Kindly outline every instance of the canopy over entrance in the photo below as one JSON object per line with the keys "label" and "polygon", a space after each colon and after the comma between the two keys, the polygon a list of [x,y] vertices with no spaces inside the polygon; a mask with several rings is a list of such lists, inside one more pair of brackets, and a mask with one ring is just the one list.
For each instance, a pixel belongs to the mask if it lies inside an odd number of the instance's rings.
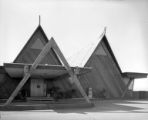
{"label": "canopy over entrance", "polygon": [[[65,75],[69,75],[68,72],[64,66],[60,65],[49,65],[39,64],[37,68],[37,69],[34,70],[31,75],[32,78],[42,78],[44,79],[53,78]],[[32,64],[15,63],[14,63],[4,63],[4,66],[6,71],[9,75],[10,76],[13,78],[22,78],[24,75],[24,67],[27,66],[30,68]],[[72,67],[71,66],[72,70],[78,69],[80,72],[77,74],[79,75],[89,72],[90,72],[91,68],[86,67],[84,68],[76,67]]]}

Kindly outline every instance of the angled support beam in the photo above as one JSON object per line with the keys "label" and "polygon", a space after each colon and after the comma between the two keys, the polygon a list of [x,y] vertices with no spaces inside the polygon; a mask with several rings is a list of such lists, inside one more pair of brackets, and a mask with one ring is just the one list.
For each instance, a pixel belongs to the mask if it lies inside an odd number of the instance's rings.
{"label": "angled support beam", "polygon": [[20,90],[29,78],[30,77],[30,73],[29,73],[25,74],[25,75],[21,81],[13,92],[4,105],[9,105],[13,100],[16,96]]}
{"label": "angled support beam", "polygon": [[32,72],[35,70],[40,62],[46,55],[51,48],[52,44],[53,41],[51,39],[44,47],[43,49],[38,56],[32,65],[30,69],[29,70],[27,66],[24,67],[24,77],[23,78],[16,88],[10,96],[4,105],[9,105],[13,100],[16,96],[20,90],[24,85],[30,77]]}
{"label": "angled support beam", "polygon": [[121,97],[123,98],[127,92],[130,85],[134,79],[132,78],[130,78],[128,82],[124,91]]}
{"label": "angled support beam", "polygon": [[70,66],[66,60],[64,56],[59,48],[53,38],[53,46],[52,46],[54,50],[59,57],[63,63],[69,74],[72,79],[72,82],[74,82],[79,90],[82,96],[85,98],[86,102],[90,103],[90,101],[88,97],[80,83],[77,77],[77,76],[72,70]]}
{"label": "angled support beam", "polygon": [[79,80],[78,79],[77,75],[75,73],[73,76],[73,80],[75,83],[81,94],[84,98],[85,98],[86,102],[90,103],[90,101],[86,93],[81,85]]}
{"label": "angled support beam", "polygon": [[54,39],[53,40],[53,46],[52,46],[55,52],[58,56],[64,65],[64,66],[68,72],[70,74],[68,75],[73,75],[73,72],[71,68],[70,67],[70,66],[64,56],[56,43]]}
{"label": "angled support beam", "polygon": [[49,42],[45,45],[43,49],[34,62],[30,68],[30,69],[26,66],[25,65],[24,72],[24,76],[23,78],[16,88],[10,96],[4,105],[9,105],[13,100],[16,96],[20,90],[24,85],[30,77],[32,72],[36,69],[38,65],[41,61],[47,54],[52,47],[56,53],[59,57],[63,63],[66,69],[71,77],[73,81],[77,86],[80,91],[80,92],[87,102],[90,103],[90,101],[88,97],[80,83],[78,79],[76,74],[74,73],[73,72],[71,68],[66,60],[64,56],[57,45],[53,38],[51,38]]}

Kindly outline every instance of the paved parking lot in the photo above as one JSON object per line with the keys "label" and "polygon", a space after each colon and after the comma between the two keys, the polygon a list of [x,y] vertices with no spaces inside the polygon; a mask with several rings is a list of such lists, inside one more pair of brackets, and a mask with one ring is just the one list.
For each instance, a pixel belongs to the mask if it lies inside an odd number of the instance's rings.
{"label": "paved parking lot", "polygon": [[0,120],[148,120],[148,100],[107,100],[105,101],[96,101],[95,103],[95,107],[91,108],[85,108],[77,109],[79,108],[71,109],[66,109],[48,110],[37,110],[19,111],[1,111],[0,114],[1,119]]}

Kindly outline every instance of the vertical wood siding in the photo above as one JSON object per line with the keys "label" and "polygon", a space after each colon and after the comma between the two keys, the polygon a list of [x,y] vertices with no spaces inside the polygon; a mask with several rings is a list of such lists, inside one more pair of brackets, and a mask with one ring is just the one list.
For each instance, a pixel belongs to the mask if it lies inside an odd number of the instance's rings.
{"label": "vertical wood siding", "polygon": [[[35,47],[37,48],[31,47],[34,46],[36,43],[36,41],[40,41],[40,44],[43,44],[44,47],[47,42],[48,41],[46,37],[43,33],[40,27],[39,29],[37,29],[33,35],[29,40],[20,53],[15,60],[14,63],[29,63],[29,64],[33,63],[41,51],[42,50],[41,45],[37,46]],[[41,62],[40,64],[52,64],[56,65],[59,64],[57,65],[61,64],[60,61],[54,51],[51,49],[47,55]]]}
{"label": "vertical wood siding", "polygon": [[89,73],[85,75],[80,77],[80,81],[84,89],[87,91],[90,86],[93,90],[93,97],[99,98],[100,96],[100,91],[104,89],[105,89],[106,92],[105,93],[106,98],[117,98],[121,97],[122,94],[125,88],[125,84],[123,81],[123,79],[119,70],[108,47],[104,41],[103,39],[98,45],[95,50],[90,57],[85,65],[85,67],[92,67],[92,71]]}

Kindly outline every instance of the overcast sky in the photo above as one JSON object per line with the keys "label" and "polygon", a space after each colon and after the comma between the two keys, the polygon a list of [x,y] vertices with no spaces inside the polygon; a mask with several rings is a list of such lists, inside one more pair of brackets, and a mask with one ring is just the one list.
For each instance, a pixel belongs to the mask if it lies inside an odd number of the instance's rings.
{"label": "overcast sky", "polygon": [[[99,37],[102,33],[105,26],[107,27],[106,35],[115,55],[120,66],[123,72],[129,71],[130,72],[148,72],[148,48],[147,46],[148,42],[147,38],[148,38],[148,0],[0,0],[0,62],[1,66],[4,62],[13,62],[13,61],[27,41],[34,31],[38,25],[38,15],[41,15],[41,24],[43,28],[49,39],[53,36],[60,47],[65,56],[68,60],[83,50],[83,48],[91,47],[97,40],[99,43]],[[136,89],[148,89],[148,81],[144,80],[138,80],[135,85]]]}

